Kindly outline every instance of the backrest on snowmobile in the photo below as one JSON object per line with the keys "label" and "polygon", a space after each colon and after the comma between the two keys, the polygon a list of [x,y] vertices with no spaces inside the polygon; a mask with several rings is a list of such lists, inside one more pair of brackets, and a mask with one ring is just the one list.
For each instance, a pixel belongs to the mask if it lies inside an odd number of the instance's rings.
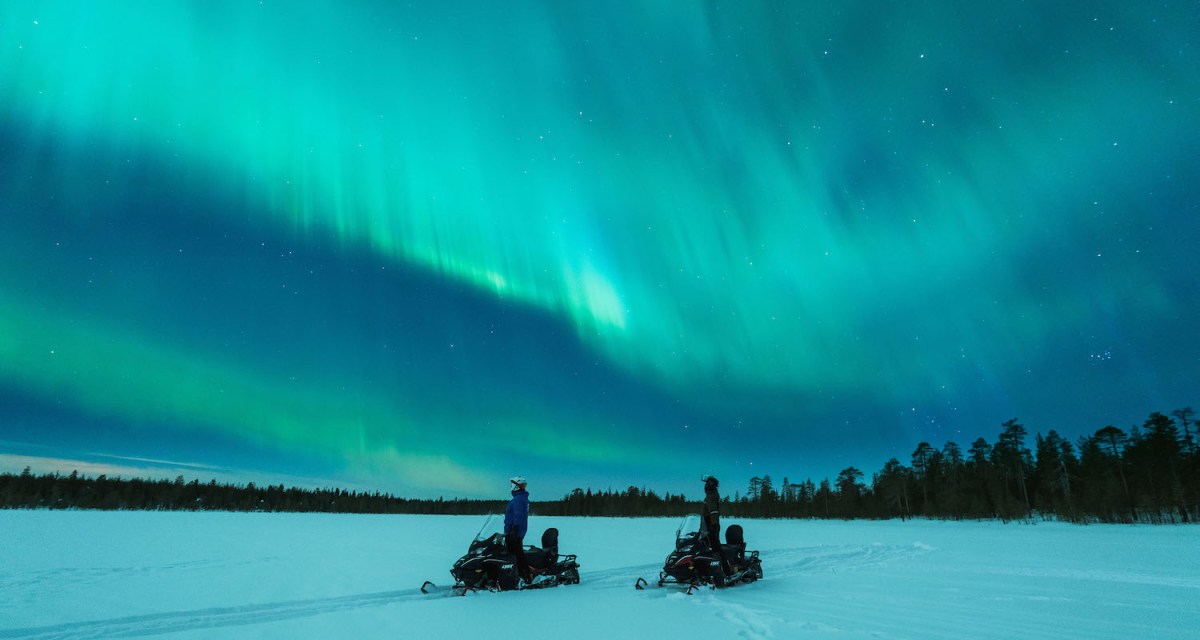
{"label": "backrest on snowmobile", "polygon": [[731,524],[726,531],[726,543],[729,545],[736,546],[744,549],[745,545],[743,534],[743,530],[741,526],[736,524]]}
{"label": "backrest on snowmobile", "polygon": [[736,524],[731,524],[726,531],[726,543],[733,545],[744,545],[743,530],[741,526]]}
{"label": "backrest on snowmobile", "polygon": [[552,565],[557,562],[558,552],[558,530],[552,527],[546,529],[542,535],[541,544],[542,549],[545,551],[548,562]]}

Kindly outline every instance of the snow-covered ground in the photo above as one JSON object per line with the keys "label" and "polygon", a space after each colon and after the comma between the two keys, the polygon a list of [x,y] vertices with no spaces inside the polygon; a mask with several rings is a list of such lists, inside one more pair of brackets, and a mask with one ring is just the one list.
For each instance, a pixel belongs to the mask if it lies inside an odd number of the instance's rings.
{"label": "snow-covered ground", "polygon": [[1200,631],[1200,527],[926,522],[845,522],[726,519],[744,525],[748,546],[762,553],[765,580],[724,590],[703,590],[690,596],[673,589],[634,590],[636,577],[654,578],[673,542],[677,519],[531,518],[532,539],[548,526],[560,528],[560,550],[580,556],[582,584],[538,591],[446,597],[421,595],[419,587],[426,578],[448,585],[448,570],[484,521],[482,517],[132,512],[0,511],[0,638],[115,638],[119,637],[324,639],[473,638],[613,640],[619,638],[1022,638],[1195,638]]}

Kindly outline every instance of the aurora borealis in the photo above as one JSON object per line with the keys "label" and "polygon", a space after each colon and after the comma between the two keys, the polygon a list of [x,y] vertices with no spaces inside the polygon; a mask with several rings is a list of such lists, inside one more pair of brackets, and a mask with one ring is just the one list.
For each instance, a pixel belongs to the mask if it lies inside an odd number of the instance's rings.
{"label": "aurora borealis", "polygon": [[697,475],[713,471],[739,489],[751,475],[822,479],[851,464],[871,472],[892,456],[906,463],[916,443],[993,439],[1002,421],[1019,417],[1032,434],[1055,429],[1071,438],[1198,402],[1197,255],[1200,237],[1200,15],[1194,2],[916,3],[514,2],[31,2],[13,0],[0,7],[0,455],[0,462],[46,459],[198,470],[248,480],[365,487],[415,496],[502,496],[507,476],[521,472],[545,498],[577,488],[643,486],[698,495]]}

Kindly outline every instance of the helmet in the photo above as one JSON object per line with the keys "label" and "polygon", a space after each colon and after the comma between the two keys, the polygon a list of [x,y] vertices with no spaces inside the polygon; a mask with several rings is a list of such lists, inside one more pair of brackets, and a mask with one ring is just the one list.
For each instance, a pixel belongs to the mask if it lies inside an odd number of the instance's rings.
{"label": "helmet", "polygon": [[517,476],[510,478],[510,482],[515,488],[519,488],[524,489],[527,485],[527,481],[523,476]]}
{"label": "helmet", "polygon": [[701,476],[702,481],[704,481],[706,489],[710,487],[715,488],[719,487],[719,482],[717,478],[711,475],[706,474]]}

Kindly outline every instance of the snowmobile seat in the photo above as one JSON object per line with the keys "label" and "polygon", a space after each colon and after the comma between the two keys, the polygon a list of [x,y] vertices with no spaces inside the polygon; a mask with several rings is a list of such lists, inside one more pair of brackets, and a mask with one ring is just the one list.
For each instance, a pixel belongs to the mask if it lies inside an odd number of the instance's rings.
{"label": "snowmobile seat", "polygon": [[727,556],[731,555],[739,559],[743,558],[746,546],[743,535],[743,530],[741,526],[736,524],[731,524],[726,531],[726,544],[721,545]]}
{"label": "snowmobile seat", "polygon": [[531,568],[540,571],[548,569],[553,566],[555,559],[555,555],[548,550],[536,548],[538,547],[529,546],[525,550],[526,561]]}

